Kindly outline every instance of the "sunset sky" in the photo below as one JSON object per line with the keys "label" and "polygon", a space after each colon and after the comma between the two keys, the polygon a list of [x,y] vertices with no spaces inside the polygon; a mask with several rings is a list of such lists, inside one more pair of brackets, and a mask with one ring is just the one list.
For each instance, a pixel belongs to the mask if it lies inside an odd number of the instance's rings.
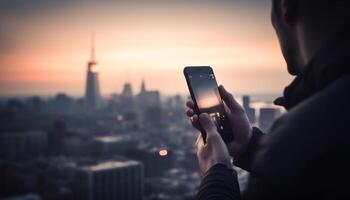
{"label": "sunset sky", "polygon": [[121,92],[124,82],[131,81],[135,93],[139,91],[141,80],[145,79],[147,88],[160,90],[163,94],[188,93],[182,70],[186,65],[209,65],[213,67],[219,83],[223,84],[231,91],[237,93],[279,93],[290,81],[292,77],[287,74],[286,65],[281,54],[276,36],[270,22],[270,0],[137,0],[111,1],[63,0],[59,1],[25,0],[0,1],[0,95],[53,95],[60,92],[78,96],[83,95],[85,84],[87,63],[90,56],[90,41],[92,32],[95,32],[96,48],[96,57],[100,71],[99,77],[102,94],[107,95]]}

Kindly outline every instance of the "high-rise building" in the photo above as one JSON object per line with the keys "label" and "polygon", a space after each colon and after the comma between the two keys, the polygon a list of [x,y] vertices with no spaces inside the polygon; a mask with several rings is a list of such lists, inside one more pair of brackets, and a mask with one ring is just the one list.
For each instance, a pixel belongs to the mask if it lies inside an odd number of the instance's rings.
{"label": "high-rise building", "polygon": [[182,95],[177,95],[167,98],[167,99],[165,103],[168,108],[175,108],[180,109],[184,108],[185,104],[181,96]]}
{"label": "high-rise building", "polygon": [[92,149],[95,155],[98,156],[106,156],[121,155],[125,155],[130,148],[136,146],[135,141],[129,139],[129,138],[122,136],[98,136],[100,137],[95,137],[92,142]]}
{"label": "high-rise building", "polygon": [[148,90],[146,90],[145,82],[143,79],[142,82],[140,92],[138,95],[138,103],[141,108],[146,108],[159,107],[160,105],[160,95],[159,91],[153,90],[154,91]]}
{"label": "high-rise building", "polygon": [[255,123],[256,119],[255,113],[255,109],[250,107],[250,96],[245,95],[245,96],[242,97],[243,103],[243,107],[247,115],[250,122],[251,123]]}
{"label": "high-rise building", "polygon": [[15,132],[0,134],[0,159],[7,160],[17,161],[18,160],[25,160],[38,158],[40,156],[45,154],[47,150],[48,146],[48,142],[47,133],[42,131],[28,131],[24,132]]}
{"label": "high-rise building", "polygon": [[140,90],[140,93],[142,93],[146,92],[145,82],[143,78],[142,80],[141,86]]}
{"label": "high-rise building", "polygon": [[243,107],[245,108],[249,108],[250,106],[250,96],[246,95],[245,94],[242,98],[243,102]]}
{"label": "high-rise building", "polygon": [[91,57],[89,63],[88,61],[87,70],[87,78],[86,82],[85,99],[85,104],[88,110],[93,110],[98,109],[101,105],[101,98],[99,85],[98,72],[98,68],[95,56],[94,38],[92,38],[91,51]]}
{"label": "high-rise building", "polygon": [[140,117],[141,123],[140,125],[144,127],[147,126],[154,126],[159,127],[161,123],[162,119],[161,112],[162,114],[161,106],[160,95],[159,91],[153,90],[154,91],[146,90],[146,89],[145,83],[143,79],[141,86],[141,88],[140,92],[137,97],[137,103],[138,107],[141,112],[141,116]]}
{"label": "high-rise building", "polygon": [[132,87],[130,83],[125,83],[123,89],[123,90],[120,96],[120,103],[118,111],[123,114],[130,113],[134,112],[134,99],[133,94]]}
{"label": "high-rise building", "polygon": [[143,166],[140,162],[134,161],[110,161],[88,166],[78,167],[77,172],[77,176],[75,185],[75,189],[76,199],[93,200],[141,200],[143,195],[143,185],[144,183]]}
{"label": "high-rise building", "polygon": [[132,148],[128,150],[127,157],[129,158],[137,160],[142,162],[144,165],[145,176],[148,177],[158,177],[164,175],[164,172],[174,167],[175,160],[175,156],[172,151],[168,150],[164,148],[160,149],[154,146],[137,146],[136,148]]}
{"label": "high-rise building", "polygon": [[275,108],[262,108],[260,109],[259,124],[259,128],[266,132],[271,126],[280,113],[280,110]]}
{"label": "high-rise building", "polygon": [[122,96],[127,97],[132,97],[133,93],[132,91],[132,87],[130,83],[125,83],[123,88],[122,95]]}

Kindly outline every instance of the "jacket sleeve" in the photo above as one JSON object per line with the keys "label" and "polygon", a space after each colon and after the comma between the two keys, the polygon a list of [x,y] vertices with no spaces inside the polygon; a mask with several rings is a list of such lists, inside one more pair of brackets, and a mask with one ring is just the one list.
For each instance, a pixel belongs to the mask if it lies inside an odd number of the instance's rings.
{"label": "jacket sleeve", "polygon": [[264,133],[259,129],[253,126],[252,137],[249,143],[246,151],[240,156],[236,158],[234,164],[239,167],[247,171],[251,171],[251,168],[253,160],[255,155],[258,151],[260,147],[260,140],[264,135]]}
{"label": "jacket sleeve", "polygon": [[201,183],[199,190],[197,194],[197,200],[239,200],[241,199],[240,195],[240,191],[236,171],[230,168],[223,164],[217,164],[210,168],[205,175]]}

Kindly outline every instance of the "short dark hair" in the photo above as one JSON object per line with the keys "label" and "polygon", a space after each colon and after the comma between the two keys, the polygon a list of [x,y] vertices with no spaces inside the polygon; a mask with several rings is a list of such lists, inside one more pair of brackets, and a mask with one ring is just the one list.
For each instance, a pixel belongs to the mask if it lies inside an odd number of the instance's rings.
{"label": "short dark hair", "polygon": [[295,0],[295,6],[297,6],[300,16],[310,23],[314,24],[318,24],[322,23],[326,24],[327,23],[343,23],[350,20],[350,0]]}
{"label": "short dark hair", "polygon": [[296,0],[296,2],[300,8],[308,14],[320,14],[327,15],[336,12],[340,14],[349,14],[350,8],[350,0]]}

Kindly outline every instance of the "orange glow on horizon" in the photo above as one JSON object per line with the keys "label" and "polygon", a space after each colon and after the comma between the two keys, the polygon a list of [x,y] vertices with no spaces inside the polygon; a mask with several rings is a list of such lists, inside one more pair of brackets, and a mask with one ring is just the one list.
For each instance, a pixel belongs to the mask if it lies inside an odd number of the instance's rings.
{"label": "orange glow on horizon", "polygon": [[182,72],[183,67],[190,65],[209,65],[214,68],[218,82],[237,92],[273,92],[280,91],[291,79],[286,72],[285,63],[282,57],[276,37],[270,23],[268,6],[250,13],[242,12],[239,7],[231,6],[236,2],[232,1],[227,5],[215,4],[209,9],[204,4],[176,5],[173,10],[166,10],[168,4],[164,2],[160,5],[109,4],[87,5],[63,8],[55,12],[47,12],[44,17],[35,15],[28,17],[18,16],[15,21],[10,17],[3,26],[11,36],[9,47],[0,53],[0,95],[15,95],[19,94],[42,95],[53,95],[59,92],[64,92],[70,95],[83,95],[85,84],[87,63],[90,57],[90,43],[91,29],[95,31],[96,49],[96,59],[99,64],[98,69],[101,93],[105,96],[115,93],[120,93],[125,82],[130,82],[134,93],[138,92],[142,78],[145,78],[147,88],[159,90],[164,94],[189,94]]}

